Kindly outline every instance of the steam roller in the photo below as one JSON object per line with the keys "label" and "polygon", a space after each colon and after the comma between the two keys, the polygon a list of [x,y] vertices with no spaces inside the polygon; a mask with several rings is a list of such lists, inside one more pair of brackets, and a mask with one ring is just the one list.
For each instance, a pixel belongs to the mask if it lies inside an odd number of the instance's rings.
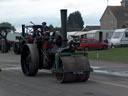
{"label": "steam roller", "polygon": [[[86,82],[89,78],[91,69],[90,66],[88,59],[88,55],[86,52],[82,52],[76,51],[75,50],[71,45],[67,43],[67,34],[66,27],[67,15],[67,11],[68,10],[65,9],[61,10],[61,25],[62,31],[61,29],[61,34],[57,34],[55,31],[53,35],[48,37],[44,35],[42,37],[42,35],[36,38],[30,43],[25,43],[22,48],[21,55],[21,65],[23,73],[27,76],[35,76],[38,72],[38,70],[43,69],[51,70],[55,75],[58,82],[62,83],[69,82]],[[27,31],[30,26],[32,29],[37,28],[41,28],[41,26],[39,25],[28,26],[22,25],[22,30],[24,38],[25,37],[27,37],[28,33],[26,35],[26,29]]]}
{"label": "steam roller", "polygon": [[72,53],[57,53],[55,57],[56,57],[56,70],[57,68],[56,77],[57,79],[60,83],[65,82],[70,82],[74,81],[79,82],[83,82],[88,80],[90,73],[90,66],[88,61],[87,54],[85,53],[76,52]]}

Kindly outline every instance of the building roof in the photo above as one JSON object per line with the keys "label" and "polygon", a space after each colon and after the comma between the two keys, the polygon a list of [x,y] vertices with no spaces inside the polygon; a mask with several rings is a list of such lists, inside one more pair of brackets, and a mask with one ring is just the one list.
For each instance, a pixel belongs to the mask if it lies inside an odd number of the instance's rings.
{"label": "building roof", "polygon": [[118,20],[128,20],[128,8],[126,8],[122,6],[108,6],[112,12],[113,14],[117,19]]}
{"label": "building roof", "polygon": [[121,21],[128,20],[128,8],[126,8],[122,6],[108,6],[104,12],[100,20],[101,22],[101,20],[105,14],[105,13],[109,8],[113,14],[116,18],[118,20],[123,20]]}
{"label": "building roof", "polygon": [[100,26],[91,26],[87,25],[84,30],[87,31],[91,30],[95,30],[100,29]]}

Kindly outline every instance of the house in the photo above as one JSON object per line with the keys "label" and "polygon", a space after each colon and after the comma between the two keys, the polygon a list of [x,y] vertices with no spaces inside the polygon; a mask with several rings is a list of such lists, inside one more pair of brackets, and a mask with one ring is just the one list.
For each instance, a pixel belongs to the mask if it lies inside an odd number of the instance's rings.
{"label": "house", "polygon": [[100,28],[100,26],[91,26],[87,25],[84,30],[85,31],[95,30],[99,30]]}
{"label": "house", "polygon": [[128,0],[122,0],[121,5],[122,6],[107,6],[107,7],[100,20],[100,23],[101,27],[99,27],[103,30],[112,30],[122,28],[127,28],[128,26]]}

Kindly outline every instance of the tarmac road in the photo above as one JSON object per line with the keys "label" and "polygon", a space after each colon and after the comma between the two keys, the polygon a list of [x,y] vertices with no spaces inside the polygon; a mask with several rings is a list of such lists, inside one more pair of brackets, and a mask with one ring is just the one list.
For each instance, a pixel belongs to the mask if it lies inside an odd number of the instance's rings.
{"label": "tarmac road", "polygon": [[[124,75],[125,76],[123,76],[112,74],[114,72],[122,73],[123,75],[124,71],[127,75],[128,64],[119,63],[119,62],[113,63],[115,62],[100,61],[94,60],[90,60],[91,65],[94,69],[94,71],[95,72],[91,73],[89,81],[85,83],[75,83],[59,84],[56,80],[55,76],[50,73],[52,72],[44,70],[39,71],[38,75],[35,77],[27,77],[22,74],[20,66],[20,57],[19,55],[15,55],[12,53],[4,54],[0,53],[0,68],[2,68],[2,72],[0,72],[0,96],[128,96],[128,77]],[[103,71],[107,71],[109,73],[102,73]]]}

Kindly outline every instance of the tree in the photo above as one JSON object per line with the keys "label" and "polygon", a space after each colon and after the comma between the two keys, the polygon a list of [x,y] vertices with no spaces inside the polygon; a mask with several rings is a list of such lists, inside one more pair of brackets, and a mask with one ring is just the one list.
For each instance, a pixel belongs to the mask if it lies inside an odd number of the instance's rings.
{"label": "tree", "polygon": [[54,27],[51,23],[49,26],[51,32],[60,31],[61,31],[61,27]]}
{"label": "tree", "polygon": [[54,31],[61,31],[61,27],[56,27],[55,26]]}
{"label": "tree", "polygon": [[16,30],[14,26],[11,26],[13,25],[8,22],[2,22],[1,24],[0,22],[0,27],[8,27],[10,30],[11,31],[15,32]]}
{"label": "tree", "polygon": [[83,29],[84,22],[82,18],[81,13],[78,11],[76,11],[74,12],[69,15],[67,23],[68,27],[67,26],[68,30],[69,31],[79,31]]}

